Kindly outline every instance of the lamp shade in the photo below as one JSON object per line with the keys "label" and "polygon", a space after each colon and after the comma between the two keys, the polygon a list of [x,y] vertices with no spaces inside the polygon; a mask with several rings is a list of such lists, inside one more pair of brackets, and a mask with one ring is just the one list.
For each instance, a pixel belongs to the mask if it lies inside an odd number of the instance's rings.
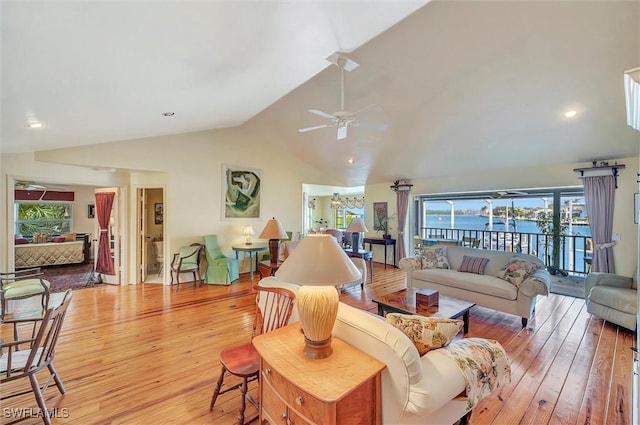
{"label": "lamp shade", "polygon": [[275,275],[280,280],[285,282],[311,286],[333,286],[357,282],[362,275],[331,234],[311,234],[302,239],[284,263],[280,266]]}
{"label": "lamp shade", "polygon": [[243,229],[242,234],[247,236],[254,235],[255,235],[255,232],[252,226],[253,225],[245,225]]}
{"label": "lamp shade", "polygon": [[268,221],[264,228],[259,236],[260,239],[287,239],[288,237],[281,224],[275,217]]}
{"label": "lamp shade", "polygon": [[368,230],[365,225],[364,221],[359,217],[354,217],[349,225],[346,229],[347,232],[368,232]]}
{"label": "lamp shade", "polygon": [[296,298],[298,313],[305,339],[304,355],[313,359],[321,359],[332,355],[331,340],[331,333],[337,316],[338,304],[338,292],[334,285],[356,282],[362,275],[338,244],[335,238],[328,234],[312,234],[301,240],[296,248],[276,272],[275,277],[282,281],[302,285],[298,291]]}
{"label": "lamp shade", "polygon": [[624,72],[624,82],[626,102],[627,120],[627,124],[633,128],[640,131],[640,68],[637,68]]}

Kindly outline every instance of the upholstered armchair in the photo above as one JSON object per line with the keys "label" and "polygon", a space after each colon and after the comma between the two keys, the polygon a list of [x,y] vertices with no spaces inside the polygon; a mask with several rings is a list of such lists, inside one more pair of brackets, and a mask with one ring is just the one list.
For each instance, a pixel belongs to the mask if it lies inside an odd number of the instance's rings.
{"label": "upholstered armchair", "polygon": [[205,283],[210,284],[229,284],[239,278],[239,268],[238,259],[226,257],[222,252],[219,245],[217,235],[209,235],[204,237],[204,241],[207,266],[205,277]]}
{"label": "upholstered armchair", "polygon": [[589,274],[585,281],[585,297],[588,312],[615,324],[631,330],[635,330],[637,325],[637,283],[636,278],[606,273],[594,273]]}

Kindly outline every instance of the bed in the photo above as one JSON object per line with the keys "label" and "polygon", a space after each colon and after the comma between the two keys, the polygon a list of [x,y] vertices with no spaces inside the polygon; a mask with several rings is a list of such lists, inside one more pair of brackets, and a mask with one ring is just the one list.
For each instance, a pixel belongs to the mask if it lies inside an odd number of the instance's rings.
{"label": "bed", "polygon": [[82,239],[77,241],[41,243],[35,244],[23,244],[15,246],[15,267],[18,268],[40,266],[82,263],[85,259],[84,252],[84,247],[85,243]]}

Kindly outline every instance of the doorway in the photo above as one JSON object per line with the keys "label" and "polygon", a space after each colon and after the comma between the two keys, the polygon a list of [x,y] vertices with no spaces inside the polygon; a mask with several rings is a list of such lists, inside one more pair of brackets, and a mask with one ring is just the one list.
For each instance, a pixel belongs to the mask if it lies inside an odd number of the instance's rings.
{"label": "doorway", "polygon": [[138,207],[137,220],[139,226],[138,233],[138,266],[137,268],[138,272],[137,281],[143,283],[151,283],[164,284],[166,273],[165,252],[167,247],[165,243],[164,196],[164,188],[156,187],[150,188],[139,188],[137,192],[137,203]]}

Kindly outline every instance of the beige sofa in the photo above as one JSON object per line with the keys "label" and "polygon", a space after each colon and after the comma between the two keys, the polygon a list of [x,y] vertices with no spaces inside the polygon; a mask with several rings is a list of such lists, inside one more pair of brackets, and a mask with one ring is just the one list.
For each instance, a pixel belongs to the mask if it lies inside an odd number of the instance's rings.
{"label": "beige sofa", "polygon": [[[410,256],[400,260],[399,267],[407,272],[407,286],[421,289],[425,288],[436,289],[443,295],[476,303],[477,305],[520,316],[522,320],[522,326],[525,327],[529,319],[534,316],[536,297],[540,295],[548,295],[550,287],[550,275],[541,260],[531,255],[502,251],[489,250],[457,246],[444,247],[450,268],[422,268],[421,255]],[[531,262],[538,263],[542,269],[535,271],[518,286],[496,276],[509,262],[514,256]],[[480,257],[489,259],[483,274],[478,274],[459,271],[465,255],[475,257]],[[435,247],[426,247],[422,250]]]}
{"label": "beige sofa", "polygon": [[[386,365],[382,375],[381,391],[382,407],[382,423],[386,425],[431,425],[453,424],[470,413],[469,400],[466,394],[467,383],[463,373],[456,362],[448,353],[453,350],[449,347],[430,351],[421,357],[415,346],[404,333],[387,323],[383,317],[340,303],[336,322],[332,333],[333,337],[338,338],[374,357]],[[299,286],[283,282],[274,277],[268,277],[261,280],[259,284],[266,287],[283,287],[297,293]],[[298,322],[297,311],[295,307],[289,323]],[[483,340],[488,342],[504,353],[502,346],[495,341]]]}

